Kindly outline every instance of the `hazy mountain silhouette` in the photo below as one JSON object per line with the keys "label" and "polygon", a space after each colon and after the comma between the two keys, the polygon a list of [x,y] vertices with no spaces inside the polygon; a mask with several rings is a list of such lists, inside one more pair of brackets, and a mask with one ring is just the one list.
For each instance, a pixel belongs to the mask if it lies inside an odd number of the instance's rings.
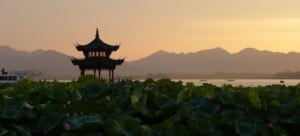
{"label": "hazy mountain silhouette", "polygon": [[0,46],[0,68],[6,68],[7,71],[20,71],[29,70],[38,71],[42,73],[42,77],[53,78],[65,79],[69,79],[76,78],[78,74],[78,68],[73,66],[68,56],[58,52],[50,50],[45,51],[43,50],[37,50],[32,52],[24,51],[19,51],[14,49],[7,46]]}
{"label": "hazy mountain silhouette", "polygon": [[[288,71],[300,71],[300,53],[293,52],[287,53],[281,53],[266,51],[260,51],[253,48],[247,48],[237,53],[230,53],[221,48],[215,48],[191,53],[180,54],[172,53],[161,50],[141,59],[134,61],[126,62],[121,66],[116,68],[116,75],[141,75],[165,73],[188,73],[211,74],[218,72],[237,73],[274,73]],[[72,65],[70,58],[66,55],[56,51],[46,50],[37,50],[32,52],[15,50],[7,46],[0,46],[0,68],[5,67],[7,71],[24,70],[32,70],[41,71],[44,76],[49,77],[54,77],[58,79],[65,78],[70,79],[78,77],[79,73],[78,67]]]}
{"label": "hazy mountain silhouette", "polygon": [[[123,66],[120,67],[118,72],[124,74],[138,74],[161,73],[193,73],[212,74],[217,72],[240,73],[275,73],[289,70],[292,71],[296,71],[300,70],[300,53],[291,52],[289,53],[281,53],[266,51],[260,51],[253,48],[247,48],[237,53],[232,54],[221,48],[216,48],[212,49],[204,50],[193,53],[182,54],[178,54],[161,51],[156,52],[149,56],[136,61],[128,62]],[[132,71],[129,69],[135,69]]]}

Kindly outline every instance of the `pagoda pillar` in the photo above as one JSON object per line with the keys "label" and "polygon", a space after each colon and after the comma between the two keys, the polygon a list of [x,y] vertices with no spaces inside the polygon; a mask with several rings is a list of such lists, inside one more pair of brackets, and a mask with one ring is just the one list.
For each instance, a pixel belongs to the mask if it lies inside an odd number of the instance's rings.
{"label": "pagoda pillar", "polygon": [[113,84],[114,80],[114,70],[112,70],[112,74],[111,81]]}
{"label": "pagoda pillar", "polygon": [[98,77],[100,81],[101,79],[101,69],[98,69]]}
{"label": "pagoda pillar", "polygon": [[111,82],[111,70],[109,68],[109,77],[108,81]]}
{"label": "pagoda pillar", "polygon": [[81,76],[84,76],[85,74],[85,69],[81,69]]}

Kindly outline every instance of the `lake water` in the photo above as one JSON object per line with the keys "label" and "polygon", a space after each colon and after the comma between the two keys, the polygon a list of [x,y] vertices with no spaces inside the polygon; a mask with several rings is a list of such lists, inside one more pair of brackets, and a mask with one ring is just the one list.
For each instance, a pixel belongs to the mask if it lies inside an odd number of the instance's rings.
{"label": "lake water", "polygon": [[[299,79],[281,79],[283,80],[277,79],[236,79],[232,80],[220,79],[209,79],[205,80],[197,79],[175,79],[172,81],[177,81],[181,80],[183,83],[192,82],[196,85],[201,85],[205,83],[212,84],[217,86],[221,86],[225,84],[230,84],[234,86],[238,86],[253,87],[259,86],[274,85],[280,85],[293,86],[297,85],[300,81]],[[281,82],[282,80],[283,82],[283,83]]]}
{"label": "lake water", "polygon": [[[294,86],[300,83],[300,79],[261,79],[236,79],[232,80],[222,79],[209,79],[205,80],[201,79],[174,79],[171,81],[181,81],[185,84],[188,82],[193,82],[196,86],[202,85],[206,83],[208,84],[212,84],[218,86],[222,86],[225,84],[230,84],[234,86],[254,87],[258,86],[275,85],[279,85]],[[57,80],[60,82],[71,82],[71,80]],[[49,81],[54,81],[52,80],[46,80]],[[280,82],[283,81],[283,83]],[[144,80],[139,80],[142,81]]]}

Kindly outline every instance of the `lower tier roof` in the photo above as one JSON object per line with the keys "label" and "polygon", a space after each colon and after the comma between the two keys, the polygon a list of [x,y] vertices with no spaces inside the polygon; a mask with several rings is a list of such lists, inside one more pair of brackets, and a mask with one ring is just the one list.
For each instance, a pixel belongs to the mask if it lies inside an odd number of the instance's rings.
{"label": "lower tier roof", "polygon": [[121,65],[124,61],[124,59],[116,59],[118,60],[108,58],[100,57],[95,57],[91,58],[87,58],[81,59],[72,58],[71,60],[74,66],[75,65],[79,65],[79,68],[82,69],[116,69],[114,68],[118,65]]}

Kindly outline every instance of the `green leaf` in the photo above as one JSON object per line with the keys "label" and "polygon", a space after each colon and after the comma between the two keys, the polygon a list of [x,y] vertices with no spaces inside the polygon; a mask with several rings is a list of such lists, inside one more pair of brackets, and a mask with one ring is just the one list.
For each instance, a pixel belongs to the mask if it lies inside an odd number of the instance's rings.
{"label": "green leaf", "polygon": [[189,123],[189,127],[193,135],[207,135],[212,134],[215,130],[215,129],[214,125],[210,122],[209,118],[201,117],[199,118],[196,119],[196,120]]}
{"label": "green leaf", "polygon": [[5,129],[1,128],[0,129],[0,136],[5,136],[9,131]]}
{"label": "green leaf", "polygon": [[261,109],[262,105],[259,97],[256,91],[255,90],[251,90],[248,95],[248,98],[252,106],[257,109]]}
{"label": "green leaf", "polygon": [[6,119],[19,119],[21,117],[22,113],[23,112],[19,109],[17,109],[13,107],[4,107],[6,108],[1,108],[0,110],[0,114],[1,118]]}
{"label": "green leaf", "polygon": [[274,109],[280,109],[281,106],[278,100],[272,100],[270,104],[271,108]]}
{"label": "green leaf", "polygon": [[139,131],[141,130],[140,121],[139,119],[131,117],[127,115],[120,115],[118,118],[120,124],[122,128],[122,134],[125,135],[130,136],[139,135]]}
{"label": "green leaf", "polygon": [[242,122],[239,122],[236,128],[236,133],[242,136],[253,136],[257,135],[257,130],[256,125],[249,122],[244,121],[240,121]]}
{"label": "green leaf", "polygon": [[3,134],[1,133],[0,132],[0,136],[17,136],[17,133],[13,131],[7,131],[7,132]]}
{"label": "green leaf", "polygon": [[31,136],[32,134],[22,126],[14,125],[14,129],[15,128],[17,132],[19,132],[20,135],[25,136]]}
{"label": "green leaf", "polygon": [[31,105],[25,101],[24,104],[25,107],[29,109],[33,109],[34,107],[35,106]]}
{"label": "green leaf", "polygon": [[152,134],[153,136],[152,131],[150,127],[146,125],[142,125],[141,127],[142,129],[140,133],[140,135],[147,136],[152,136]]}
{"label": "green leaf", "polygon": [[300,124],[300,119],[299,115],[290,115],[292,116],[285,117],[281,117],[280,120],[281,122],[289,124],[295,124],[293,125],[298,124]]}
{"label": "green leaf", "polygon": [[87,86],[85,90],[86,97],[89,99],[94,99],[102,95],[105,95],[107,93],[107,89],[106,86],[105,86],[101,84],[92,84],[88,86]]}
{"label": "green leaf", "polygon": [[[273,130],[273,135],[278,136],[288,136],[287,132],[283,129],[277,126],[274,126],[272,130]],[[298,135],[298,130],[297,133],[294,134]],[[299,129],[299,128],[298,127],[298,129]]]}
{"label": "green leaf", "polygon": [[232,126],[236,126],[234,125],[239,122],[243,117],[243,112],[239,110],[227,110],[221,113],[222,121],[223,121],[228,124]]}
{"label": "green leaf", "polygon": [[297,108],[297,102],[296,98],[291,98],[288,102],[281,105],[281,110],[284,111],[290,111],[296,108]]}
{"label": "green leaf", "polygon": [[85,126],[86,125],[103,125],[103,121],[101,116],[99,115],[88,115],[90,116],[75,117],[69,118],[66,122],[70,125],[70,129],[73,131],[78,130]]}
{"label": "green leaf", "polygon": [[80,76],[78,80],[79,83],[82,83],[86,85],[92,84],[99,83],[99,82],[98,78],[92,75],[87,75],[85,76]]}
{"label": "green leaf", "polygon": [[175,100],[170,99],[169,96],[162,94],[159,95],[154,98],[155,105],[156,104],[159,109],[163,109],[165,110],[171,107],[177,106],[176,105],[176,104]]}
{"label": "green leaf", "polygon": [[192,111],[193,110],[194,110],[205,107],[206,101],[204,99],[200,98],[198,99],[194,99],[190,101]]}
{"label": "green leaf", "polygon": [[6,96],[8,95],[3,95],[2,97],[6,100],[8,100],[12,98],[13,97]]}
{"label": "green leaf", "polygon": [[138,102],[139,100],[138,96],[134,95],[132,95],[130,96],[131,100],[131,103],[134,104]]}
{"label": "green leaf", "polygon": [[43,132],[45,131],[49,132],[50,131],[59,125],[63,117],[63,114],[56,112],[49,112],[46,114],[41,116],[39,120],[38,121],[38,127],[42,130],[39,130]]}
{"label": "green leaf", "polygon": [[80,101],[81,99],[82,101],[82,96],[79,91],[75,90],[77,91],[72,91],[72,99]]}
{"label": "green leaf", "polygon": [[121,126],[117,120],[112,118],[109,118],[105,121],[104,128],[105,135],[114,136],[121,135],[122,131],[122,127]]}
{"label": "green leaf", "polygon": [[37,118],[37,114],[31,110],[27,109],[23,109],[22,112],[23,117],[31,118],[32,119],[36,119]]}
{"label": "green leaf", "polygon": [[191,93],[190,92],[185,90],[186,91],[180,91],[178,95],[177,96],[177,102],[176,100],[177,104],[178,104],[184,101],[189,99],[191,95]]}
{"label": "green leaf", "polygon": [[143,105],[139,103],[135,103],[137,104],[132,105],[132,107],[134,110],[139,112],[143,114],[144,115],[148,115],[148,109]]}

